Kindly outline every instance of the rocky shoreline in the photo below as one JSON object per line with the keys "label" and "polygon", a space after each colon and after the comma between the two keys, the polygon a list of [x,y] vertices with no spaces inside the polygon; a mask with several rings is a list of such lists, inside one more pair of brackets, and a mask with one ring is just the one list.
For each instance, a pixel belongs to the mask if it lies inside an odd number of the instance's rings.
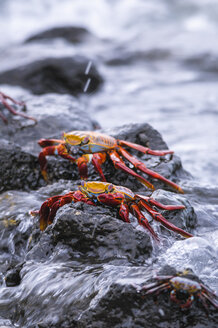
{"label": "rocky shoreline", "polygon": [[[207,312],[199,300],[195,300],[190,308],[182,309],[170,299],[168,292],[142,297],[137,288],[151,281],[155,273],[166,275],[174,275],[185,268],[193,269],[197,262],[204,261],[204,254],[207,254],[208,263],[202,263],[203,268],[211,263],[215,252],[210,243],[204,239],[205,234],[211,234],[216,223],[205,217],[201,206],[206,206],[204,187],[196,186],[190,174],[183,169],[180,158],[176,155],[162,159],[142,154],[140,160],[150,168],[182,186],[186,195],[179,195],[158,181],[151,180],[157,190],[152,195],[155,199],[170,204],[183,204],[187,207],[184,211],[173,213],[164,212],[164,216],[176,225],[192,233],[197,236],[187,240],[155,224],[162,243],[156,246],[144,229],[138,226],[135,219],[131,217],[131,225],[118,220],[116,210],[101,206],[94,207],[84,204],[67,205],[58,211],[54,223],[43,232],[39,230],[38,218],[29,216],[29,210],[38,209],[46,198],[72,190],[76,190],[80,181],[77,169],[69,162],[59,158],[48,158],[49,184],[45,183],[41,175],[37,156],[40,150],[37,141],[41,138],[60,138],[63,132],[74,130],[98,130],[114,137],[145,145],[153,149],[168,149],[159,132],[146,123],[122,125],[109,130],[100,129],[99,125],[82,105],[79,97],[88,78],[91,79],[90,93],[95,92],[101,88],[104,78],[93,64],[89,75],[84,73],[90,58],[81,59],[68,57],[62,55],[58,58],[51,58],[49,53],[46,58],[26,57],[26,64],[20,56],[27,46],[30,55],[41,41],[42,49],[51,42],[66,35],[66,42],[87,43],[94,37],[84,30],[75,30],[72,37],[72,27],[68,31],[59,29],[36,35],[20,47],[18,53],[12,49],[9,57],[7,70],[0,69],[0,84],[7,84],[7,89],[13,94],[13,84],[28,90],[19,89],[18,93],[24,96],[27,107],[27,114],[37,118],[38,123],[34,124],[20,117],[14,118],[0,105],[9,122],[7,126],[0,120],[0,209],[0,220],[2,235],[0,246],[1,251],[0,260],[1,283],[0,290],[0,325],[7,327],[50,328],[95,327],[158,327],[217,327],[217,311],[209,302]],[[125,173],[117,170],[108,162],[102,167],[107,180],[118,185],[124,185],[136,192],[151,195],[140,183]],[[187,252],[183,265],[179,265],[180,248]],[[91,166],[89,172],[89,180],[95,180],[99,178]],[[171,267],[164,256],[171,251],[172,257]],[[196,272],[190,277],[195,281],[202,281]],[[9,61],[14,58],[13,63],[21,62],[15,67],[9,67]],[[207,195],[218,193],[218,190],[207,189]]]}

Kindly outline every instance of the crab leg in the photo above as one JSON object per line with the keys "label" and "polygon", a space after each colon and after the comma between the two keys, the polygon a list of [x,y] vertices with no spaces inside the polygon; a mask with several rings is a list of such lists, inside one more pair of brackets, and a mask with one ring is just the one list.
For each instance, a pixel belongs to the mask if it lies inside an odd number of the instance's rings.
{"label": "crab leg", "polygon": [[167,221],[161,214],[154,210],[143,201],[141,200],[140,199],[139,204],[140,208],[142,208],[146,209],[149,214],[157,221],[161,223],[162,225],[171,230],[178,233],[184,237],[186,238],[193,237],[193,235],[187,232],[180,228],[179,228],[173,224]]}
{"label": "crab leg", "polygon": [[211,294],[213,296],[217,295],[216,294],[215,292],[208,287],[201,283],[202,284],[200,284],[203,289],[204,289],[206,293]]}
{"label": "crab leg", "polygon": [[163,275],[161,276],[155,276],[155,279],[158,281],[168,280],[173,278],[172,274],[171,276],[167,275]]}
{"label": "crab leg", "polygon": [[95,203],[94,203],[81,192],[79,190],[71,192],[70,192],[64,195],[59,195],[51,197],[44,202],[41,207],[39,211],[31,211],[31,214],[34,215],[39,214],[40,216],[40,221],[39,219],[40,225],[40,230],[45,230],[46,227],[53,222],[55,216],[58,209],[66,204],[73,202],[75,203],[81,201],[90,205],[94,205],[95,207]]}
{"label": "crab leg", "polygon": [[92,155],[81,155],[83,156],[79,157],[76,161],[78,168],[81,179],[86,180],[88,179],[88,166],[87,166],[90,161],[90,158],[92,158]]}
{"label": "crab leg", "polygon": [[39,157],[38,157],[41,169],[41,172],[43,176],[46,181],[48,180],[47,172],[46,167],[47,169],[47,163],[46,156],[59,155],[64,158],[69,160],[73,162],[77,161],[76,160],[75,158],[68,154],[66,149],[64,145],[62,144],[60,144],[56,146],[50,146],[43,148],[44,149],[40,152]]}
{"label": "crab leg", "polygon": [[58,209],[66,204],[71,203],[74,197],[73,198],[73,194],[69,195],[67,195],[63,196],[51,206],[49,214],[47,223],[48,225],[53,223],[54,218]]}
{"label": "crab leg", "polygon": [[[15,111],[8,103],[6,100],[8,99],[15,104],[21,106],[25,107],[25,103],[23,102],[19,102],[10,97],[5,94],[1,92],[0,93],[0,100],[5,107],[14,115],[18,115],[28,119],[34,120],[32,121],[37,122],[37,120],[36,119],[25,114],[20,112]],[[7,123],[7,120],[3,115],[3,119],[1,114],[1,118],[2,118],[5,123]]]}
{"label": "crab leg", "polygon": [[85,196],[84,195],[84,194],[79,191],[74,191],[76,192],[70,192],[67,194],[61,197],[60,199],[53,203],[51,207],[50,208],[50,212],[48,218],[48,225],[52,223],[56,214],[57,210],[61,207],[67,204],[72,202],[75,203],[81,201],[90,205],[95,205],[90,199]]}
{"label": "crab leg", "polygon": [[[145,295],[151,294],[156,292],[158,293],[163,290],[171,288],[169,287],[171,286],[167,283],[163,283],[163,284],[157,286],[153,286],[155,287],[150,289],[150,287],[145,293]],[[147,289],[143,287],[143,290],[145,290]]]}
{"label": "crab leg", "polygon": [[130,205],[130,209],[132,213],[132,214],[136,216],[140,225],[141,225],[150,231],[151,235],[158,241],[159,241],[159,239],[158,237],[151,226],[150,225],[148,221],[141,212],[139,208],[136,204],[132,204]]}
{"label": "crab leg", "polygon": [[102,181],[106,182],[106,179],[103,173],[101,166],[105,161],[106,159],[106,154],[104,153],[94,153],[92,159],[92,163],[97,173],[99,173],[100,176]]}
{"label": "crab leg", "polygon": [[173,154],[174,152],[175,151],[167,150],[151,150],[151,149],[134,143],[125,141],[123,140],[118,140],[118,145],[123,146],[127,146],[131,148],[135,149],[143,153],[152,155],[157,156],[164,156],[168,154]]}
{"label": "crab leg", "polygon": [[185,206],[183,205],[165,205],[161,203],[150,197],[147,197],[143,195],[136,194],[137,198],[138,197],[147,203],[151,206],[155,206],[161,209],[166,210],[174,210],[185,209]]}
{"label": "crab leg", "polygon": [[167,179],[161,175],[149,169],[141,162],[136,158],[132,156],[129,152],[127,152],[124,148],[120,147],[119,150],[119,151],[129,162],[133,164],[135,168],[140,170],[141,171],[154,178],[160,180],[164,182],[172,187],[180,193],[184,193],[181,187],[178,186],[178,185],[171,181]]}
{"label": "crab leg", "polygon": [[155,283],[152,283],[145,285],[140,289],[143,290],[147,291],[155,287],[159,287],[159,286],[163,285],[162,282],[156,283],[158,282],[153,282]]}
{"label": "crab leg", "polygon": [[10,100],[12,102],[17,105],[21,106],[25,106],[25,103],[24,102],[20,102],[16,100],[2,92],[0,92],[0,99],[4,99],[6,102],[6,99]]}
{"label": "crab leg", "polygon": [[[201,299],[201,300],[205,297],[214,307],[218,309],[218,303],[214,300],[208,295],[207,294],[206,292],[201,293],[204,295],[200,295],[199,293],[199,295]],[[204,305],[204,302],[203,303]]]}
{"label": "crab leg", "polygon": [[[46,200],[42,205],[39,211],[40,219],[39,218],[40,226],[40,230],[45,230],[45,229],[48,225],[48,218],[50,213],[50,209],[54,203],[61,199],[64,196],[56,195],[58,196],[54,196]],[[36,211],[35,212],[36,214]]]}
{"label": "crab leg", "polygon": [[119,155],[116,151],[111,151],[109,154],[110,157],[116,169],[117,168],[118,168],[131,175],[135,177],[143,184],[149,188],[153,190],[154,190],[154,186],[144,178],[126,166],[124,162],[122,160]]}
{"label": "crab leg", "polygon": [[120,205],[119,214],[121,218],[124,222],[130,223],[129,216],[129,209],[127,205],[123,203]]}

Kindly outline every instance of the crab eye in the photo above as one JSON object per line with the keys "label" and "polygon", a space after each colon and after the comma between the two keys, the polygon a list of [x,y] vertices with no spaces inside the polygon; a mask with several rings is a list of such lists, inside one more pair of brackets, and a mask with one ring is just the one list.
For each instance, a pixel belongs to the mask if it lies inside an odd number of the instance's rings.
{"label": "crab eye", "polygon": [[109,184],[109,186],[107,188],[108,192],[111,192],[113,189],[113,184]]}
{"label": "crab eye", "polygon": [[89,136],[85,137],[81,143],[82,144],[87,144],[89,141],[89,137],[87,137]]}

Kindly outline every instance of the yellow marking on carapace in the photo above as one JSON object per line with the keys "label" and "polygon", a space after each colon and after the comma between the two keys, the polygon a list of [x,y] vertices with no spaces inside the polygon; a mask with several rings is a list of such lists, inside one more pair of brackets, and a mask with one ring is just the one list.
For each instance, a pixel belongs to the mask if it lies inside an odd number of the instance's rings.
{"label": "yellow marking on carapace", "polygon": [[113,185],[109,183],[105,182],[97,182],[93,181],[95,182],[84,182],[84,186],[81,186],[81,190],[93,193],[94,194],[99,194],[103,193],[108,192],[108,188],[109,186],[113,186],[113,189],[108,193],[118,193],[122,194],[131,200],[135,198],[135,195],[130,189],[120,186]]}
{"label": "yellow marking on carapace", "polygon": [[183,271],[178,273],[178,276],[183,276],[193,273],[188,269],[187,269],[183,270]]}
{"label": "yellow marking on carapace", "polygon": [[104,147],[109,149],[114,148],[117,144],[116,139],[110,136],[96,132],[88,131],[72,131],[68,133],[66,133],[64,134],[64,138],[67,143],[74,145],[78,145],[82,142],[84,138],[88,137],[89,139],[88,145],[89,144],[95,144],[100,146],[104,146]]}
{"label": "yellow marking on carapace", "polygon": [[65,133],[64,136],[65,142],[75,146],[76,145],[80,145],[81,141],[82,141],[80,137],[76,135],[72,135],[71,133]]}
{"label": "yellow marking on carapace", "polygon": [[84,190],[87,190],[88,192],[95,193],[104,193],[107,189],[107,188],[110,184],[111,183],[97,182],[87,182],[83,184],[85,185],[81,187],[83,191]]}
{"label": "yellow marking on carapace", "polygon": [[190,279],[179,277],[175,277],[170,280],[175,289],[180,290],[184,290],[190,293],[190,294],[194,293],[199,290],[201,289],[201,287],[199,283],[195,281],[190,280]]}

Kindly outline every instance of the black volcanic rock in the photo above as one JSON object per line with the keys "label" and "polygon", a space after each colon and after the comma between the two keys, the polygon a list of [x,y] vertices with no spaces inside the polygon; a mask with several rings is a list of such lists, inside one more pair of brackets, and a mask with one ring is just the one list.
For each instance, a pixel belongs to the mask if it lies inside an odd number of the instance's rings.
{"label": "black volcanic rock", "polygon": [[[40,170],[37,158],[32,155],[22,151],[20,147],[14,144],[8,142],[4,140],[1,140],[0,145],[0,160],[1,164],[0,169],[0,192],[7,190],[14,189],[20,189],[24,190],[35,189],[40,186],[40,179],[42,179],[40,176]],[[43,186],[44,181],[41,181],[41,182]]]}
{"label": "black volcanic rock", "polygon": [[89,59],[79,56],[76,57],[50,57],[32,60],[27,59],[27,63],[19,65],[17,67],[0,71],[0,83],[20,86],[29,90],[34,94],[40,95],[41,94],[52,93],[77,95],[83,93],[88,80],[91,80],[86,91],[88,93],[95,92],[99,88],[103,81],[93,62],[87,75],[86,70],[89,64]]}
{"label": "black volcanic rock", "polygon": [[[47,184],[44,180],[41,174],[40,167],[38,160],[38,157],[31,154],[22,150],[18,145],[2,140],[0,143],[0,160],[1,164],[0,169],[0,192],[13,189],[16,190],[21,190],[28,191],[26,190],[36,189]],[[70,180],[73,179],[78,179],[79,177],[77,170],[73,167],[71,163],[67,161],[56,161],[52,160],[48,166],[48,170],[50,182],[62,179]]]}
{"label": "black volcanic rock", "polygon": [[55,254],[59,254],[59,249],[66,249],[67,258],[78,259],[85,261],[90,261],[94,263],[110,262],[115,264],[119,262],[124,264],[129,262],[136,263],[143,263],[151,255],[152,249],[150,238],[147,232],[137,230],[133,225],[124,223],[120,218],[116,218],[116,210],[102,206],[91,206],[83,203],[73,204],[73,207],[66,206],[58,211],[53,224],[48,227],[42,234],[39,241],[27,255],[27,259],[35,259],[46,258],[52,254],[57,260],[61,260]]}
{"label": "black volcanic rock", "polygon": [[59,27],[56,27],[40,32],[29,37],[25,42],[26,43],[42,40],[47,42],[52,39],[59,38],[65,39],[67,41],[74,44],[80,43],[88,40],[93,37],[89,31],[85,28],[84,27],[68,26],[63,26]]}

